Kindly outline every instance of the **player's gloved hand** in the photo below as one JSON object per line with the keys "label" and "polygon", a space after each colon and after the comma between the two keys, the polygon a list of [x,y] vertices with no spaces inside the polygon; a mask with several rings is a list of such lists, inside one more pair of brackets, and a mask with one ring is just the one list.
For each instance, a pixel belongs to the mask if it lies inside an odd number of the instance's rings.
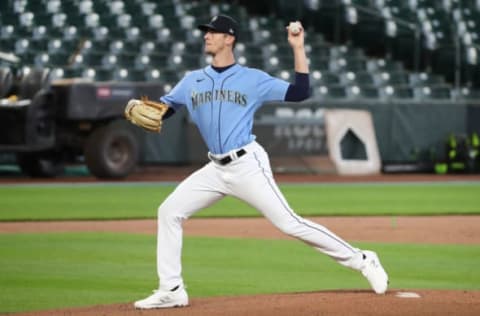
{"label": "player's gloved hand", "polygon": [[146,97],[142,97],[140,100],[136,99],[130,99],[125,108],[125,115],[126,119],[132,123],[145,129],[149,131],[160,132],[162,125],[163,121],[163,117],[168,109],[168,105],[163,103],[150,100]]}

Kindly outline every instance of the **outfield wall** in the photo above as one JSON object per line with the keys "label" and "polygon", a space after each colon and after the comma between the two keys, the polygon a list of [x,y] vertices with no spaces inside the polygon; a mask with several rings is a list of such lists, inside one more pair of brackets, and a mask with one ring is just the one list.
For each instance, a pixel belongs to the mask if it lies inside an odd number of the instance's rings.
{"label": "outfield wall", "polygon": [[[300,103],[290,103],[286,102],[265,104],[257,113],[254,129],[258,141],[262,143],[274,158],[289,157],[314,157],[327,155],[324,117],[326,109],[359,109],[371,111],[382,163],[412,163],[422,159],[428,159],[433,152],[436,159],[443,159],[445,155],[445,142],[450,133],[461,134],[475,132],[480,133],[480,104],[461,102],[393,102],[389,103],[372,101],[350,102],[315,100],[308,100]],[[144,163],[194,163],[207,161],[206,148],[195,126],[190,122],[186,113],[183,111],[170,118],[161,134],[145,134]]]}

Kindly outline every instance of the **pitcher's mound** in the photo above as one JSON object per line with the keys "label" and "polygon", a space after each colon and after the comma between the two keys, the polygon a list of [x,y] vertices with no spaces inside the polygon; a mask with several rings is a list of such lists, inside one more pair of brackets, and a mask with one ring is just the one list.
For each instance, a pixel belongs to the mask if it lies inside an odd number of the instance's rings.
{"label": "pitcher's mound", "polygon": [[367,316],[410,315],[480,315],[480,291],[389,290],[385,295],[377,295],[367,290],[347,291],[326,291],[301,293],[207,298],[192,298],[189,307],[183,308],[148,310],[135,310],[131,303],[126,304],[108,305],[21,314],[16,314],[16,316],[36,315],[41,316],[79,315],[83,316],[98,315],[133,316],[140,315],[164,315],[179,316],[183,315],[208,316],[246,316],[302,316],[325,315],[363,315]]}

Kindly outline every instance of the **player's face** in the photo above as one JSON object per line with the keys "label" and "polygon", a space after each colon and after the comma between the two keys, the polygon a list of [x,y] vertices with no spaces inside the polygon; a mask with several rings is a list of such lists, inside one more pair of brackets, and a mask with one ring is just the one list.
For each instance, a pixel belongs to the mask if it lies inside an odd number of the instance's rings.
{"label": "player's face", "polygon": [[205,47],[204,49],[205,53],[214,56],[223,51],[227,49],[231,49],[231,45],[227,44],[230,42],[228,38],[232,36],[222,33],[220,33],[212,31],[207,31],[204,36]]}

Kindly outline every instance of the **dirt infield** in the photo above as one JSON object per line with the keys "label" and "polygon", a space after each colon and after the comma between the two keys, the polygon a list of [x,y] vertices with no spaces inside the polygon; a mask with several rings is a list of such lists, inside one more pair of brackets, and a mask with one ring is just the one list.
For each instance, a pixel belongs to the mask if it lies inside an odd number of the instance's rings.
{"label": "dirt infield", "polygon": [[[311,217],[310,219],[325,226],[347,240],[370,242],[391,242],[414,243],[443,244],[480,244],[480,216],[392,217],[381,216],[377,217]],[[156,234],[156,220],[113,220],[111,221],[75,221],[41,222],[0,222],[0,233],[15,233],[20,232],[31,233],[54,232],[80,232],[84,231],[97,232],[124,232],[129,233]],[[184,225],[184,234],[191,236],[228,237],[245,238],[280,239],[290,238],[278,230],[264,218],[216,218],[210,219],[194,218],[186,221]]]}
{"label": "dirt infield", "polygon": [[[190,307],[175,309],[140,311],[134,310],[131,304],[106,305],[63,310],[16,314],[18,316],[68,316],[72,315],[87,316],[109,315],[122,316],[154,315],[163,316],[201,316],[205,315],[212,316],[301,316],[346,315],[369,316],[381,315],[385,316],[414,315],[431,316],[435,315],[476,316],[480,315],[480,292],[450,291],[405,291],[395,290],[381,296],[365,291],[329,291],[268,295],[225,297],[192,299]],[[400,295],[417,293],[420,298],[402,298]]]}
{"label": "dirt infield", "polygon": [[[265,295],[205,298],[192,297],[188,308],[146,311],[134,310],[131,302],[119,304],[14,314],[20,316],[117,315],[121,316],[154,315],[189,315],[208,316],[225,315],[238,316],[243,315],[274,316],[354,315],[480,315],[480,291],[468,291],[397,289],[390,289],[386,295],[376,295],[370,291],[359,290],[345,291],[326,291]],[[480,241],[480,216],[441,216],[437,217],[316,217],[311,219],[327,227],[347,240],[439,244],[465,244],[478,245]],[[104,221],[100,222],[88,221],[60,222],[14,222],[0,223],[0,233],[33,232],[51,232],[92,231],[155,234],[156,227],[155,220],[136,220],[132,221]],[[287,238],[263,218],[249,219],[190,219],[185,224],[185,234],[191,236],[203,236],[276,239]],[[382,181],[389,182],[416,181],[480,181],[480,176],[459,177],[455,176],[427,176],[417,175],[366,177],[341,177],[312,175],[308,176],[280,175],[277,180],[285,182],[346,182]],[[177,181],[185,176],[185,171],[174,174],[151,173],[142,177],[134,174],[129,181]],[[54,180],[60,182],[91,182],[96,180],[89,177],[83,177],[79,179],[62,178]],[[4,183],[32,182],[25,179],[7,178],[0,179]]]}

